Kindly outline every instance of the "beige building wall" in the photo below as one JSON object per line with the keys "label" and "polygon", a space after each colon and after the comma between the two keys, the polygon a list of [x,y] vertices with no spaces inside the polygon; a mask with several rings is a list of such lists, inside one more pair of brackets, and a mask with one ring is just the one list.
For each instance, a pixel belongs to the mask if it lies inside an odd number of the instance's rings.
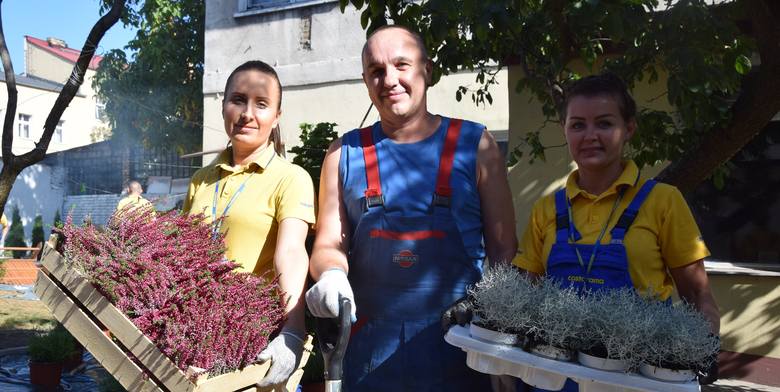
{"label": "beige building wall", "polygon": [[717,275],[710,274],[710,281],[721,315],[721,334],[723,350],[750,354],[780,359],[780,276]]}
{"label": "beige building wall", "polygon": [[[18,98],[17,103],[17,112],[14,123],[14,137],[13,150],[14,154],[19,155],[32,150],[42,134],[45,121],[59,93],[58,92],[25,86],[17,83]],[[81,146],[92,143],[90,135],[94,128],[102,124],[96,117],[94,102],[85,96],[77,95],[72,101],[61,117],[63,131],[62,142],[58,141],[53,137],[47,152],[54,152]],[[19,114],[30,115],[29,128],[30,137],[26,138],[19,135]],[[5,123],[5,107],[8,100],[7,91],[4,81],[0,81],[0,104],[2,108],[0,116],[0,122]]]}
{"label": "beige building wall", "polygon": [[[18,92],[17,111],[14,122],[14,140],[13,153],[19,155],[32,150],[42,134],[45,121],[60,91],[58,91],[71,75],[74,64],[34,45],[25,40],[25,69],[27,77],[43,80],[40,84],[34,80],[25,83],[26,76],[17,76],[17,88]],[[88,69],[85,75],[85,80],[78,92],[62,115],[62,138],[61,142],[54,134],[47,151],[49,153],[82,146],[95,142],[92,135],[98,128],[107,128],[108,126],[98,115],[96,108],[97,101],[91,85],[95,71]],[[19,136],[19,114],[29,115],[29,137]],[[7,92],[4,81],[0,81],[3,86],[0,92],[0,106],[4,112],[7,101]]]}
{"label": "beige building wall", "polygon": [[[74,64],[34,45],[25,40],[25,72],[29,75],[48,80],[61,84],[65,84],[72,72]],[[91,98],[95,95],[92,85],[92,81],[96,71],[91,69],[87,69],[84,82],[80,88],[79,93]]]}

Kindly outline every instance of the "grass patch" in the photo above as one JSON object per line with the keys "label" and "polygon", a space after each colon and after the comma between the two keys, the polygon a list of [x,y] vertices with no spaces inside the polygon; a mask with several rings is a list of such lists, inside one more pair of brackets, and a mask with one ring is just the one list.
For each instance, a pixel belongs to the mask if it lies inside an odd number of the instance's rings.
{"label": "grass patch", "polygon": [[56,325],[56,321],[51,313],[42,302],[38,301],[4,299],[0,299],[0,330],[47,330],[52,328]]}

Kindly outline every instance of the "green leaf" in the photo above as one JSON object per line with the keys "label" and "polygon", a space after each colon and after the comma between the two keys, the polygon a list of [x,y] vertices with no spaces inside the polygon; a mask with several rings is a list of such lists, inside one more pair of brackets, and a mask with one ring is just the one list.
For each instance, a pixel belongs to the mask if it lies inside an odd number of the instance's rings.
{"label": "green leaf", "polygon": [[370,20],[371,12],[370,8],[365,9],[361,14],[360,22],[363,29],[367,29]]}
{"label": "green leaf", "polygon": [[747,74],[750,70],[752,66],[750,59],[744,55],[739,55],[736,59],[734,66],[736,71],[740,74],[743,75]]}

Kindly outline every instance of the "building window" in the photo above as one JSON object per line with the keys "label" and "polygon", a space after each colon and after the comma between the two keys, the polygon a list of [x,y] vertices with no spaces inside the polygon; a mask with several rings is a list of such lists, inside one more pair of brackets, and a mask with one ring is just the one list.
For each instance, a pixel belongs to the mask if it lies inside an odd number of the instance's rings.
{"label": "building window", "polygon": [[238,13],[234,15],[237,17],[266,13],[282,10],[310,6],[319,4],[336,2],[336,0],[238,0]]}
{"label": "building window", "polygon": [[57,143],[63,143],[63,127],[64,121],[59,121],[55,129],[54,134],[54,141]]}
{"label": "building window", "polygon": [[31,116],[24,114],[18,114],[18,131],[17,136],[20,137],[30,139],[30,122]]}
{"label": "building window", "polygon": [[273,8],[290,5],[298,3],[304,3],[311,2],[311,0],[248,0],[248,8],[252,9],[257,8]]}
{"label": "building window", "polygon": [[95,118],[98,120],[102,121],[106,121],[106,104],[102,101],[96,97],[95,110]]}

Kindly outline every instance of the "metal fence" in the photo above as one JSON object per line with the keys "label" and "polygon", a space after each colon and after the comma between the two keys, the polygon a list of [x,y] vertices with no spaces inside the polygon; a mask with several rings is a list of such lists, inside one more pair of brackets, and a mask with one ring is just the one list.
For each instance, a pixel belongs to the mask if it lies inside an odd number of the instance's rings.
{"label": "metal fence", "polygon": [[86,146],[51,154],[47,158],[47,163],[64,167],[66,171],[66,195],[117,194],[121,192],[125,183],[130,180],[136,180],[144,184],[149,176],[167,176],[173,178],[189,178],[200,166],[200,158],[181,159],[175,151],[163,149],[148,149],[138,145],[129,145],[105,141]]}

